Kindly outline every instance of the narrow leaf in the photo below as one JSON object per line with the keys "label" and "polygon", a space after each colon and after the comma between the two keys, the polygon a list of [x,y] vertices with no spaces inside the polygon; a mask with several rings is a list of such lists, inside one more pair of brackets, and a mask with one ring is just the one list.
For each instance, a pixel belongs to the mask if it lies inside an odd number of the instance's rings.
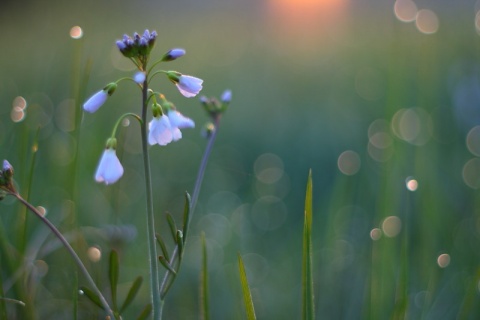
{"label": "narrow leaf", "polygon": [[152,306],[151,304],[147,304],[141,313],[136,319],[138,320],[142,320],[147,319],[150,315],[152,310]]}
{"label": "narrow leaf", "polygon": [[159,260],[166,269],[167,269],[175,275],[176,275],[176,272],[170,264],[166,259],[165,257],[161,256],[159,256]]}
{"label": "narrow leaf", "polygon": [[181,260],[183,256],[183,245],[184,243],[183,234],[181,230],[177,230],[176,235],[176,242],[178,246],[179,254],[179,260]]}
{"label": "narrow leaf", "polygon": [[86,297],[96,305],[103,310],[104,309],[100,299],[96,293],[86,287],[82,287],[84,286],[80,287],[81,290]]}
{"label": "narrow leaf", "polygon": [[109,263],[109,276],[111,291],[113,306],[114,311],[117,311],[117,287],[119,276],[119,260],[118,253],[114,250],[112,250],[110,254]]}
{"label": "narrow leaf", "polygon": [[143,278],[142,276],[138,276],[134,281],[127,295],[127,296],[120,309],[120,313],[124,313],[123,312],[130,304],[133,301],[137,294],[142,284]]}
{"label": "narrow leaf", "polygon": [[207,320],[210,318],[209,306],[208,281],[207,254],[207,250],[205,236],[203,231],[201,235],[202,243],[202,269],[201,273],[200,294],[200,304],[201,310],[200,314],[202,319]]}
{"label": "narrow leaf", "polygon": [[246,314],[247,316],[247,320],[255,320],[256,318],[253,302],[247,278],[245,269],[242,258],[241,258],[240,254],[238,254],[238,258],[239,268],[240,278],[242,289],[245,307]]}
{"label": "narrow leaf", "polygon": [[302,311],[302,319],[307,320],[314,319],[314,296],[313,287],[312,264],[312,245],[311,240],[312,218],[312,172],[310,170],[307,182],[305,205],[305,217],[303,235],[303,250],[302,273],[302,296],[303,300]]}
{"label": "narrow leaf", "polygon": [[183,226],[183,231],[184,243],[187,236],[188,229],[190,216],[191,200],[191,198],[188,192],[185,192],[185,203],[184,207]]}
{"label": "narrow leaf", "polygon": [[155,234],[157,242],[159,245],[165,258],[166,258],[169,262],[170,258],[167,248],[163,239],[159,233],[157,233]]}
{"label": "narrow leaf", "polygon": [[176,241],[176,234],[177,229],[175,221],[173,217],[170,213],[167,213],[166,215],[167,221],[169,225],[173,240]]}

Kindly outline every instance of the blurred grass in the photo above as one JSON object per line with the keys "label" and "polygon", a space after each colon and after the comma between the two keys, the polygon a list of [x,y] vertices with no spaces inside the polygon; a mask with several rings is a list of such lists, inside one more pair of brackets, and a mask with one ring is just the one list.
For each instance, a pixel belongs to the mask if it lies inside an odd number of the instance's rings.
{"label": "blurred grass", "polygon": [[[86,248],[97,245],[104,253],[100,262],[89,262],[95,277],[107,289],[107,254],[112,247],[119,252],[122,273],[118,284],[119,296],[126,296],[132,278],[148,275],[139,135],[136,123],[120,130],[119,151],[126,173],[117,185],[106,187],[93,182],[93,173],[111,127],[121,112],[139,110],[140,94],[124,83],[96,114],[81,116],[79,109],[84,98],[115,79],[131,73],[114,67],[114,41],[124,34],[148,28],[159,31],[156,57],[172,47],[184,47],[188,54],[168,67],[205,79],[204,94],[217,96],[227,87],[233,90],[233,101],[223,121],[209,167],[184,258],[184,266],[166,301],[165,318],[197,318],[201,251],[200,232],[205,229],[209,268],[210,318],[221,319],[242,309],[238,288],[236,251],[242,252],[257,315],[261,319],[296,319],[301,313],[301,255],[302,213],[306,170],[312,167],[316,184],[313,235],[314,287],[325,293],[315,298],[317,317],[390,319],[400,298],[408,318],[433,319],[478,318],[479,191],[466,185],[461,173],[467,160],[477,157],[468,151],[464,139],[471,128],[480,124],[478,91],[479,43],[473,20],[473,5],[462,3],[453,12],[441,7],[441,2],[426,1],[422,6],[437,10],[441,28],[433,35],[420,34],[413,24],[400,23],[393,15],[391,4],[351,7],[343,30],[314,33],[311,44],[301,48],[296,40],[275,33],[275,26],[269,25],[267,4],[208,1],[201,5],[190,1],[155,3],[118,2],[115,6],[93,2],[53,1],[45,3],[0,4],[0,26],[6,31],[0,61],[0,156],[12,162],[22,195],[29,191],[31,202],[46,207],[49,218],[79,243],[80,256],[87,262]],[[0,202],[1,260],[3,296],[22,300],[27,286],[40,318],[71,318],[74,269],[35,219],[28,221],[26,243],[19,239],[22,227],[21,208],[8,198]],[[167,210],[180,222],[185,190],[191,190],[204,142],[197,129],[185,132],[183,140],[164,148],[151,148],[158,230],[164,236],[169,228],[162,217]],[[426,143],[419,145],[403,140],[393,133],[394,115],[402,108],[420,107],[428,114]],[[382,163],[368,154],[368,129],[375,119],[386,119],[392,157]],[[198,129],[206,119],[197,100],[183,99],[165,79],[153,81],[183,113],[195,119]],[[338,168],[339,155],[347,149],[357,153],[362,164],[355,175],[344,175]],[[10,119],[13,100],[20,95],[27,100],[26,119],[16,124]],[[390,216],[399,217],[403,225],[399,234],[392,237],[384,236],[383,221]],[[148,298],[148,287],[143,285],[127,317],[138,316]],[[79,298],[79,319],[96,316],[85,299]],[[67,31],[76,24],[86,32],[81,40],[70,39]],[[29,167],[38,126],[38,145],[32,179]],[[404,183],[409,175],[420,183],[417,191],[409,192]],[[452,258],[448,267],[440,268],[436,259],[444,252]],[[9,315],[21,311],[21,306],[5,304]],[[377,241],[369,236],[375,227],[383,234]],[[23,264],[29,267],[18,279],[15,273]],[[459,103],[463,93],[466,107]]]}

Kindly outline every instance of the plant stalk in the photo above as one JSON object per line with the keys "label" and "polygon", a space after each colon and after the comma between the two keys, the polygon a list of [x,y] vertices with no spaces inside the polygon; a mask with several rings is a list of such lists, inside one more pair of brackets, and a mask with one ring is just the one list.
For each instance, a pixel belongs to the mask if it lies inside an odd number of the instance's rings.
{"label": "plant stalk", "polygon": [[9,193],[15,197],[32,212],[45,224],[60,241],[67,250],[74,260],[78,267],[85,277],[90,285],[98,296],[101,302],[103,307],[110,317],[112,319],[116,319],[114,316],[111,308],[92,278],[81,260],[68,242],[65,238],[55,226],[46,218],[32,205],[21,197],[18,193]]}
{"label": "plant stalk", "polygon": [[160,298],[159,283],[159,274],[157,261],[158,257],[156,249],[155,230],[153,202],[151,178],[150,162],[148,150],[147,121],[148,91],[148,84],[147,79],[144,80],[142,91],[142,120],[141,125],[142,149],[144,164],[146,191],[147,219],[147,232],[150,268],[150,275],[151,295],[153,310],[153,320],[161,319],[161,311],[162,311]]}
{"label": "plant stalk", "polygon": [[[195,183],[190,206],[190,213],[188,221],[186,222],[187,226],[186,230],[188,230],[189,225],[191,221],[198,199],[206,168],[217,134],[219,126],[220,120],[220,115],[216,115],[214,119],[214,123],[215,129],[209,139],[207,145],[203,154],[202,158]],[[170,278],[174,276],[171,272],[167,270],[163,278],[160,288],[160,296],[163,303],[167,292],[169,288]],[[178,245],[176,245],[173,252],[169,262],[173,266],[175,262],[178,257]],[[177,271],[178,274],[178,268]]]}

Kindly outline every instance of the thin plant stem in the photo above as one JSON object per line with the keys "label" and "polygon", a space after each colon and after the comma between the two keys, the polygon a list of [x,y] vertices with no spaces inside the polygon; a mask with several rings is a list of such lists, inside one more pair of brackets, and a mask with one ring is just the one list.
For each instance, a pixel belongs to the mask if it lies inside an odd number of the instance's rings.
{"label": "thin plant stem", "polygon": [[[208,161],[210,155],[216,138],[220,121],[220,115],[216,115],[214,118],[214,123],[215,129],[209,138],[207,145],[203,154],[202,158],[195,183],[194,188],[192,195],[190,207],[190,213],[188,221],[184,222],[188,225],[185,230],[188,230],[198,199],[204,175]],[[165,296],[170,286],[170,280],[172,276],[176,276],[174,274],[167,270],[163,278],[160,288],[160,291],[162,302],[165,298]],[[176,245],[172,254],[170,261],[170,266],[174,264],[178,256],[178,245]]]}
{"label": "thin plant stem", "polygon": [[60,241],[70,254],[80,270],[84,275],[90,285],[98,296],[103,307],[110,317],[111,319],[115,319],[112,311],[108,303],[98,288],[81,260],[68,242],[65,238],[55,226],[46,218],[32,205],[21,197],[18,193],[9,193],[15,197],[32,212],[45,224]]}
{"label": "thin plant stem", "polygon": [[142,118],[141,125],[142,147],[144,166],[146,190],[147,220],[147,232],[150,268],[150,275],[151,295],[153,310],[153,320],[161,319],[161,311],[162,311],[160,299],[159,280],[159,274],[158,270],[156,245],[153,203],[151,177],[150,162],[148,150],[147,129],[147,117],[148,95],[148,84],[147,79],[144,80],[142,91]]}

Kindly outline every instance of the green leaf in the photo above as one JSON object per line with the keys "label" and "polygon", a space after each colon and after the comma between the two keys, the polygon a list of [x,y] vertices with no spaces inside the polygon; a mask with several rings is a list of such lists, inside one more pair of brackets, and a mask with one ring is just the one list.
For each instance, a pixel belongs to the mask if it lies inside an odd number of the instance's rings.
{"label": "green leaf", "polygon": [[103,310],[104,310],[104,308],[98,295],[91,290],[86,287],[82,287],[84,286],[80,287],[81,290],[86,297],[96,305]]}
{"label": "green leaf", "polygon": [[173,240],[176,241],[176,237],[177,229],[175,221],[173,217],[170,213],[167,213],[166,215],[167,221],[169,225]]}
{"label": "green leaf", "polygon": [[183,226],[183,230],[184,244],[186,239],[188,230],[190,215],[191,202],[191,198],[188,192],[185,192],[185,203],[184,207]]}
{"label": "green leaf", "polygon": [[205,233],[203,231],[201,235],[202,245],[202,263],[200,295],[200,304],[201,310],[200,314],[203,316],[203,320],[207,320],[210,318],[209,313],[209,306],[208,281],[207,254],[207,250],[205,237]]}
{"label": "green leaf", "polygon": [[176,275],[176,272],[169,262],[164,258],[166,257],[160,256],[159,255],[159,260],[166,269],[167,269],[175,275]]}
{"label": "green leaf", "polygon": [[177,230],[176,235],[176,242],[178,246],[179,254],[178,253],[179,260],[181,260],[183,256],[183,247],[184,241],[183,234],[181,230]]}
{"label": "green leaf", "polygon": [[312,264],[312,244],[311,240],[312,220],[312,172],[310,170],[307,182],[305,204],[305,217],[303,235],[302,283],[302,296],[303,300],[302,311],[302,319],[307,320],[314,319],[315,314],[314,309],[314,296],[313,287]]}
{"label": "green leaf", "polygon": [[238,256],[238,262],[239,266],[240,278],[242,289],[245,307],[246,314],[247,316],[247,320],[255,320],[256,318],[253,302],[247,278],[245,269],[242,258],[241,257],[239,253]]}
{"label": "green leaf", "polygon": [[144,308],[140,314],[136,319],[138,320],[142,320],[147,319],[150,315],[152,310],[152,306],[151,304],[147,304]]}
{"label": "green leaf", "polygon": [[129,291],[125,300],[120,309],[120,313],[124,313],[123,312],[130,304],[134,299],[138,292],[141,286],[143,281],[143,277],[142,276],[138,276],[134,281]]}
{"label": "green leaf", "polygon": [[166,258],[169,262],[170,258],[167,248],[163,239],[159,233],[157,233],[155,234],[157,242],[159,245],[165,258]]}
{"label": "green leaf", "polygon": [[109,262],[109,276],[110,284],[112,299],[113,307],[114,311],[117,311],[117,287],[119,276],[119,260],[118,253],[114,250],[113,249],[110,253]]}

